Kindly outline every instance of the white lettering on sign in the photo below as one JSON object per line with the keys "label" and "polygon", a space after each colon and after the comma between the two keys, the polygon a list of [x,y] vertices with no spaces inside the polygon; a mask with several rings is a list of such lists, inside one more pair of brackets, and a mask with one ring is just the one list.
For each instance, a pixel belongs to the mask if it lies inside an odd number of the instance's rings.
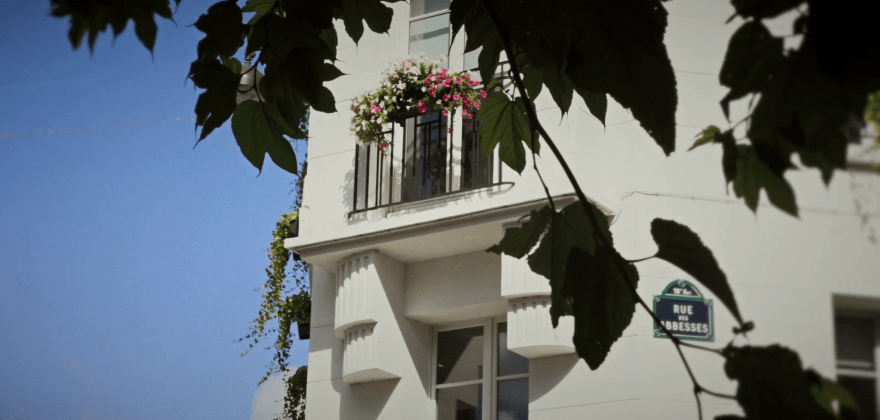
{"label": "white lettering on sign", "polygon": [[682,322],[668,321],[664,321],[664,325],[665,325],[667,329],[673,332],[685,332],[708,333],[709,331],[709,327],[707,323],[692,323]]}
{"label": "white lettering on sign", "polygon": [[673,288],[673,293],[677,295],[685,295],[687,296],[692,295],[691,291],[687,290],[688,289],[677,288]]}
{"label": "white lettering on sign", "polygon": [[692,305],[682,305],[674,304],[673,307],[673,313],[677,314],[681,314],[692,315],[693,313],[693,309]]}

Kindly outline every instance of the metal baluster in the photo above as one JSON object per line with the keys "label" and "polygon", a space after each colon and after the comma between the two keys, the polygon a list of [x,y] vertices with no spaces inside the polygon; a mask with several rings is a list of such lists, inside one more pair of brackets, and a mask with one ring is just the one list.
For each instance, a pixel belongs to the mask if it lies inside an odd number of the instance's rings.
{"label": "metal baluster", "polygon": [[368,202],[369,196],[369,188],[370,162],[370,158],[371,146],[367,144],[366,157],[365,161],[366,163],[365,167],[366,172],[365,177],[365,209],[370,207]]}
{"label": "metal baluster", "polygon": [[359,155],[360,145],[359,141],[356,145],[355,165],[354,172],[354,185],[353,202],[353,206],[352,211],[357,211],[358,184],[359,170],[358,172],[359,166]]}

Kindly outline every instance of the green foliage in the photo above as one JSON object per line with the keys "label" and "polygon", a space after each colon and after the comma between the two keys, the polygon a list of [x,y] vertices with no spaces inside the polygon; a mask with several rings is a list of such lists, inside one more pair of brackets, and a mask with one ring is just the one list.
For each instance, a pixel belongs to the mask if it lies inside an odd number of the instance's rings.
{"label": "green foliage", "polygon": [[[155,21],[155,15],[173,21],[169,0],[144,0],[121,2],[117,0],[50,0],[50,14],[55,17],[62,18],[70,16],[70,27],[68,33],[69,40],[74,49],[79,49],[83,38],[88,32],[88,39],[89,49],[93,52],[99,33],[106,31],[108,26],[112,27],[114,38],[118,37],[124,30],[129,20],[133,20],[135,25],[135,33],[143,45],[152,53],[154,48],[158,31],[158,27]],[[180,0],[175,0],[175,4],[179,5]]]}
{"label": "green foliage", "polygon": [[284,400],[284,408],[281,416],[274,420],[305,420],[307,376],[308,366],[302,366],[297,369],[295,373],[287,378],[285,382],[286,388],[286,392]]}
{"label": "green foliage", "polygon": [[292,173],[296,173],[297,167],[296,157],[290,142],[284,138],[284,134],[294,138],[301,138],[302,134],[300,130],[290,127],[280,113],[275,103],[268,102],[262,103],[249,100],[239,105],[236,109],[232,121],[232,130],[244,156],[257,168],[262,168],[264,158],[267,153],[276,165]]}
{"label": "green foliage", "polygon": [[689,228],[676,222],[657,218],[651,222],[651,234],[659,249],[655,256],[668,262],[683,270],[702,284],[719,298],[733,315],[742,327],[744,322],[726,276],[719,266],[711,251],[702,242],[698,235]]}
{"label": "green foliage", "polygon": [[[524,1],[500,0],[491,5],[505,28],[517,28],[508,33],[518,53],[527,56],[523,70],[530,77],[540,77],[563,112],[567,112],[574,91],[581,95],[594,115],[604,122],[604,113],[598,103],[606,93],[630,111],[667,154],[674,150],[675,125],[674,118],[677,102],[675,77],[663,41],[667,13],[659,0],[645,0],[620,2],[611,0],[586,2],[571,0],[549,3],[538,0]],[[468,35],[468,42],[482,44],[484,54],[495,49],[494,33],[484,39],[470,40],[490,31],[481,29],[493,26],[476,0],[454,0],[450,9],[461,11],[451,17],[453,28],[463,25]]]}
{"label": "green foliage", "polygon": [[726,359],[724,370],[728,377],[739,382],[736,396],[745,414],[745,419],[780,419],[784,418],[801,419],[833,419],[837,417],[827,411],[814,395],[814,387],[824,384],[817,373],[811,370],[804,370],[797,354],[791,350],[777,345],[765,347],[756,347],[752,346],[738,347],[729,346],[721,352]]}
{"label": "green foliage", "polygon": [[343,20],[346,31],[352,39],[357,44],[364,33],[363,21],[366,21],[369,27],[373,32],[380,33],[387,33],[391,23],[393,12],[390,8],[382,4],[380,0],[343,0],[342,9]]}
{"label": "green foliage", "polygon": [[874,137],[876,147],[880,147],[880,91],[876,91],[868,95],[865,111],[865,122],[870,124],[873,123],[875,132],[873,135]]}
{"label": "green foliage", "polygon": [[[500,144],[499,154],[502,161],[520,174],[526,166],[525,150],[522,143],[531,148],[532,137],[526,112],[522,102],[511,100],[504,92],[492,92],[482,103],[482,107],[476,118],[481,124],[481,149],[485,154],[489,154],[495,149],[496,145]],[[535,153],[539,152],[539,143],[535,141]]]}
{"label": "green foliage", "polygon": [[736,149],[736,170],[733,182],[734,191],[737,197],[743,197],[748,207],[755,211],[759,201],[759,194],[761,189],[765,190],[771,203],[780,209],[794,216],[798,215],[793,189],[783,177],[774,173],[770,166],[760,160],[757,149],[751,146],[739,145]]}

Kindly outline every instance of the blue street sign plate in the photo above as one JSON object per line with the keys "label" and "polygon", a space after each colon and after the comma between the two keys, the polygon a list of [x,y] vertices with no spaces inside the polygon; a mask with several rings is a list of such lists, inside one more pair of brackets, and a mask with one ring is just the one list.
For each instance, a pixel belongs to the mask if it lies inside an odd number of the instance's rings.
{"label": "blue street sign plate", "polygon": [[[686,280],[677,280],[670,283],[663,291],[661,295],[655,295],[653,299],[653,310],[666,328],[678,338],[684,340],[714,341],[714,329],[713,306],[712,300],[705,299],[696,286]],[[654,337],[661,338],[668,338],[655,322],[654,326]]]}

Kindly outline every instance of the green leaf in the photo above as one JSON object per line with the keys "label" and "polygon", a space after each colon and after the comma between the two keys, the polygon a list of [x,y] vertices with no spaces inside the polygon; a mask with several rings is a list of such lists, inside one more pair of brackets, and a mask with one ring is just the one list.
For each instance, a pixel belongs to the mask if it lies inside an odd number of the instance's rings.
{"label": "green leaf", "polygon": [[615,249],[600,244],[593,255],[577,247],[571,249],[566,268],[566,282],[571,289],[573,312],[575,320],[574,344],[579,356],[584,359],[592,370],[598,369],[604,361],[614,342],[621,337],[624,330],[631,322],[635,309],[636,301],[627,281],[619,267],[623,266],[629,278],[633,283],[633,287],[637,287],[639,276],[634,265],[624,260]]}
{"label": "green leaf", "polygon": [[484,44],[482,49],[479,54],[478,59],[478,65],[482,81],[483,80],[488,80],[495,76],[495,71],[498,66],[500,58],[500,54],[504,49],[501,41],[496,39],[496,42],[492,43]]}
{"label": "green leaf", "polygon": [[783,42],[782,38],[773,37],[767,28],[759,21],[751,21],[742,25],[731,37],[719,77],[721,84],[730,88],[730,92],[722,99],[721,105],[726,117],[729,118],[729,103],[744,96],[749,93],[759,91],[775,81],[770,79],[782,62],[783,58]]}
{"label": "green leaf", "polygon": [[230,68],[224,65],[217,59],[209,61],[194,61],[191,65],[189,77],[197,87],[204,89],[206,91],[200,94],[195,107],[196,119],[196,128],[203,127],[198,141],[203,140],[215,129],[221,126],[225,121],[229,119],[236,107],[236,101],[241,75],[232,72]]}
{"label": "green leaf", "polygon": [[228,68],[235,74],[241,74],[242,64],[237,58],[231,57],[229,58],[225,58],[221,59],[221,63]]}
{"label": "green leaf", "polygon": [[481,111],[477,114],[476,119],[481,122],[481,147],[484,153],[488,154],[500,143],[499,154],[503,162],[519,173],[524,170],[526,162],[525,151],[522,142],[531,141],[531,132],[526,114],[522,104],[511,100],[502,92],[492,92],[482,103]]}
{"label": "green leaf", "polygon": [[212,60],[218,56],[225,58],[232,57],[243,44],[250,27],[243,23],[242,11],[233,0],[225,0],[214,4],[208,8],[207,13],[201,15],[194,25],[198,29],[207,35],[199,42],[197,50],[200,61]]}
{"label": "green leaf", "polygon": [[713,143],[718,141],[721,134],[720,130],[717,126],[711,125],[706,129],[704,130],[695,137],[695,141],[693,145],[687,150],[690,151],[696,148],[705,144]]}
{"label": "green leaf", "polygon": [[538,210],[531,211],[529,220],[520,227],[507,229],[500,243],[489,248],[486,252],[492,252],[500,255],[503,253],[519,259],[527,255],[535,246],[546,230],[551,218],[553,211],[548,205]]}
{"label": "green leaf", "polygon": [[855,399],[849,391],[839,384],[833,381],[823,379],[821,382],[813,385],[810,390],[816,402],[830,414],[837,416],[833,404],[836,400],[840,406],[861,415],[858,405]]}
{"label": "green leaf", "polygon": [[603,93],[596,93],[584,88],[575,88],[575,90],[583,99],[592,115],[598,119],[605,126],[605,119],[607,111],[607,96]]}
{"label": "green leaf", "polygon": [[[572,248],[579,248],[589,254],[595,253],[596,243],[591,225],[579,201],[567,206],[558,214],[551,214],[550,228],[537,249],[528,257],[528,263],[532,271],[549,279],[552,289],[551,294],[552,306],[550,311],[552,326],[558,325],[558,317],[572,314],[571,290],[567,283],[566,270],[567,262]],[[598,220],[603,234],[610,239],[606,217],[592,204],[588,203]]]}
{"label": "green leaf", "polygon": [[744,323],[736,301],[725,274],[720,268],[712,252],[702,242],[698,235],[689,228],[676,222],[657,218],[651,222],[651,234],[659,249],[655,256],[672,264],[684,271],[698,281],[721,300],[742,327]]}
{"label": "green leaf", "polygon": [[347,32],[357,45],[363,34],[363,21],[366,21],[369,27],[373,32],[380,33],[385,33],[389,30],[393,13],[392,9],[384,5],[378,0],[343,0],[342,6],[343,12],[343,21]]}
{"label": "green leaf", "polygon": [[532,102],[538,97],[541,92],[543,85],[542,72],[532,67],[528,67],[522,70],[523,79],[523,83],[529,98]]}
{"label": "green leaf", "polygon": [[765,189],[769,199],[776,207],[796,217],[798,213],[794,192],[789,183],[783,178],[772,172],[758,157],[753,147],[740,145],[737,149],[737,156],[736,175],[733,181],[733,188],[737,197],[743,197],[748,207],[754,212],[757,208],[760,190]]}
{"label": "green leaf", "polygon": [[801,419],[806,420],[832,419],[836,417],[829,413],[818,403],[811,389],[822,381],[819,375],[810,370],[805,371],[797,354],[792,350],[776,345],[764,347],[749,346],[739,347],[728,346],[721,352],[726,359],[724,369],[728,377],[739,382],[736,393],[736,397],[747,419]]}
{"label": "green leaf", "polygon": [[241,10],[244,12],[254,12],[255,14],[248,22],[249,25],[254,25],[258,21],[265,15],[269,13],[274,8],[275,0],[248,0],[245,5]]}
{"label": "green leaf", "polygon": [[243,154],[253,165],[261,171],[266,152],[277,165],[295,175],[297,170],[296,157],[290,142],[281,134],[296,134],[284,121],[276,105],[270,102],[259,103],[249,99],[238,106],[232,119],[232,130]]}

